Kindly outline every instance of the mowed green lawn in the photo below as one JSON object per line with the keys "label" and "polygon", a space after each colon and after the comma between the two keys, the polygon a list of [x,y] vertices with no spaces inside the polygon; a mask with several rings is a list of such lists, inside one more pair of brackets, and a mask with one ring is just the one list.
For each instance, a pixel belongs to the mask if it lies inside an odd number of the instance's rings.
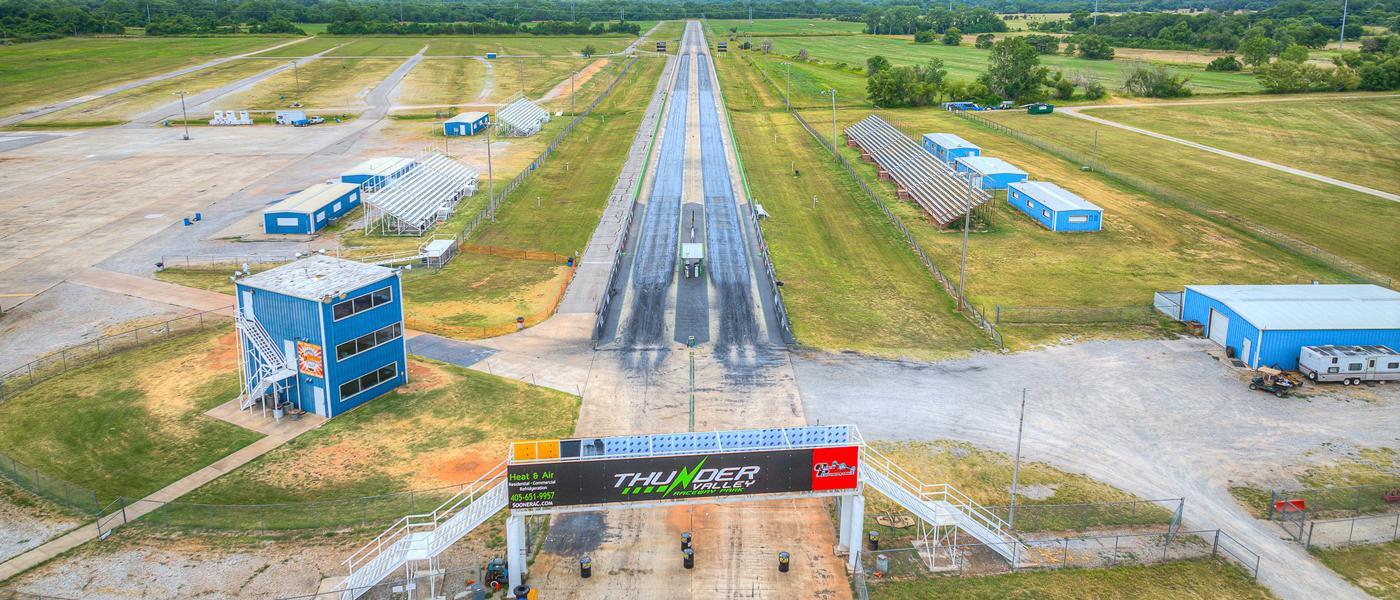
{"label": "mowed green lawn", "polygon": [[[881,356],[935,359],[990,346],[990,341],[954,310],[953,301],[926,270],[872,201],[861,193],[855,182],[834,166],[812,138],[785,112],[735,112],[733,126],[753,197],[771,216],[762,223],[778,277],[784,282],[783,297],[799,344],[830,350],[853,350]],[[794,161],[801,175],[794,175],[790,166]]]}
{"label": "mowed green lawn", "polygon": [[740,36],[752,35],[756,45],[760,36],[787,36],[810,35],[856,34],[864,30],[864,23],[821,19],[769,19],[755,18],[750,25],[749,19],[710,19],[705,22],[712,32],[721,36],[730,34],[730,28],[736,28]]}
{"label": "mowed green lawn", "polygon": [[236,397],[240,389],[231,327],[220,327],[178,336],[102,358],[22,391],[0,405],[0,451],[42,472],[96,492],[104,504],[121,495],[129,500],[142,497],[257,440],[261,435],[201,414]]}
{"label": "mowed green lawn", "polygon": [[1330,568],[1372,596],[1385,600],[1400,600],[1400,540],[1383,544],[1361,545],[1332,549],[1313,550],[1313,554]]}
{"label": "mowed green lawn", "polygon": [[[880,115],[914,139],[927,132],[953,132],[982,147],[986,155],[1001,157],[1027,170],[1033,179],[1055,182],[1104,208],[1104,230],[1092,233],[1053,233],[1006,203],[1004,191],[996,193],[991,201],[991,226],[970,236],[966,292],[973,303],[991,313],[995,305],[1066,307],[1147,306],[1154,291],[1177,290],[1190,283],[1293,283],[1296,277],[1337,278],[1337,274],[1204,219],[1163,204],[1140,192],[1121,187],[1029,145],[981,128],[936,109],[879,110]],[[862,162],[858,151],[845,146],[842,134],[842,152],[872,188],[883,195],[940,268],[955,275],[961,258],[961,235],[934,226],[912,202],[897,200],[892,183],[877,179],[874,165]],[[1065,335],[1158,335],[1160,331],[1149,318],[1121,325],[1060,328],[1002,327],[1010,346],[1019,347],[1056,340]],[[817,109],[802,113],[824,137],[828,134],[830,112]],[[869,115],[869,111],[851,109],[838,111],[838,130]]]}
{"label": "mowed green lawn", "polygon": [[1400,193],[1400,97],[1383,97],[1324,100],[1304,97],[1289,101],[1245,104],[1183,106],[1168,106],[1085,111],[1098,117],[1244,154],[1390,192]]}
{"label": "mowed green lawn", "polygon": [[[856,67],[863,67],[866,59],[875,55],[885,56],[895,65],[924,64],[934,57],[942,60],[950,78],[966,81],[971,81],[985,71],[990,51],[974,48],[972,35],[967,36],[963,45],[952,47],[939,43],[919,44],[907,37],[861,35],[836,36],[773,37],[773,52],[794,57],[804,48],[812,58],[830,64],[845,62]],[[1261,90],[1253,74],[1208,72],[1197,66],[1176,65],[1168,68],[1173,72],[1191,76],[1192,90],[1198,94],[1257,92]],[[1111,90],[1119,88],[1125,71],[1132,63],[1122,60],[1100,61],[1060,55],[1041,55],[1041,65],[1068,73],[1082,71]]]}
{"label": "mowed green lawn", "polygon": [[151,38],[68,38],[0,47],[0,114],[7,114],[85,95],[112,86],[202,63],[223,56],[235,55],[286,42],[294,38],[274,37],[233,36],[200,38],[163,37]]}
{"label": "mowed green lawn", "polygon": [[429,45],[428,56],[482,56],[493,51],[502,55],[543,56],[580,56],[583,48],[592,44],[599,54],[621,51],[636,38],[630,35],[609,34],[597,36],[444,36],[427,38]]}
{"label": "mowed green lawn", "polygon": [[940,598],[954,598],[970,600],[1003,600],[1009,598],[1033,598],[1039,600],[1074,600],[1088,598],[1100,600],[1268,600],[1276,597],[1250,578],[1243,570],[1219,560],[1203,558],[1146,566],[1125,566],[1102,569],[1069,569],[986,576],[946,577],[911,580],[894,580],[870,586],[871,598],[878,600],[930,600]]}
{"label": "mowed green lawn", "polygon": [[[1390,277],[1400,277],[1400,261],[1380,249],[1400,247],[1400,203],[1356,192],[1170,142],[1060,114],[1032,117],[1019,110],[985,113],[990,119],[1087,156],[1092,152],[1096,130],[1098,163],[1193,199],[1215,211],[1219,219],[1226,222],[1234,214],[1341,256]],[[1289,281],[1305,274],[1293,268],[1259,274],[1251,279],[1270,278]],[[1035,175],[1035,164],[1010,154],[1003,157],[1022,164]],[[976,143],[999,136],[981,127]],[[1220,282],[1232,280],[1223,272],[1212,278]],[[1331,130],[1327,122],[1318,122],[1318,129]]]}

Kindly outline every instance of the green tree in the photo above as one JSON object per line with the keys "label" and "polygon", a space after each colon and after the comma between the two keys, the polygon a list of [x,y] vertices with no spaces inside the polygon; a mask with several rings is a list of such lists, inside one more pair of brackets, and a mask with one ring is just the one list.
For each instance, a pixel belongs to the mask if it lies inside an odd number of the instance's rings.
{"label": "green tree", "polygon": [[1190,96],[1192,92],[1187,85],[1191,77],[1170,73],[1162,64],[1152,65],[1138,64],[1131,69],[1124,81],[1123,90],[1131,95],[1143,97],[1168,98]]}
{"label": "green tree", "polygon": [[1041,101],[1045,96],[1043,88],[1048,76],[1047,69],[1041,65],[1036,50],[1022,39],[1013,37],[1005,39],[994,44],[988,57],[988,68],[978,79],[994,96],[1023,103]]}
{"label": "green tree", "polygon": [[596,47],[590,44],[584,47],[581,51],[582,56],[586,58],[592,56],[597,53]]}
{"label": "green tree", "polygon": [[866,62],[866,75],[872,76],[891,67],[890,61],[881,55],[876,55],[868,58]]}
{"label": "green tree", "polygon": [[1225,72],[1240,71],[1243,66],[1235,56],[1230,55],[1215,58],[1205,68],[1206,71],[1216,71]]}
{"label": "green tree", "polygon": [[1087,35],[1080,41],[1078,51],[1080,56],[1087,59],[1100,60],[1112,60],[1115,52],[1113,47],[1105,40],[1101,36],[1093,35]]}
{"label": "green tree", "polygon": [[920,30],[914,34],[914,41],[921,44],[933,42],[936,38],[936,34],[931,30]]}
{"label": "green tree", "polygon": [[1294,44],[1282,50],[1279,54],[1279,60],[1297,63],[1302,63],[1307,61],[1309,56],[1308,50],[1304,45]]}
{"label": "green tree", "polygon": [[979,49],[990,49],[995,41],[995,35],[993,34],[987,33],[978,35],[975,39],[975,47]]}
{"label": "green tree", "polygon": [[1275,51],[1277,44],[1272,40],[1256,32],[1240,41],[1237,50],[1245,63],[1256,68],[1263,64],[1267,64]]}
{"label": "green tree", "polygon": [[962,38],[962,34],[960,30],[954,27],[955,28],[949,28],[944,34],[942,40],[942,44],[949,46],[956,46],[961,44]]}

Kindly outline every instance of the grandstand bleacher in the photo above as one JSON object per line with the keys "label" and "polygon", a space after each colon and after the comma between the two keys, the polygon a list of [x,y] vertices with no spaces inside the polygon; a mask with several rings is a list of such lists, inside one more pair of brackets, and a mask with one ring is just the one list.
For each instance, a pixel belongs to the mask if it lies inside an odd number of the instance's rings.
{"label": "grandstand bleacher", "polygon": [[990,200],[990,195],[934,157],[915,141],[873,113],[845,130],[849,145],[860,149],[863,158],[877,163],[880,178],[894,181],[900,198],[914,200],[939,226],[946,226],[962,217],[965,213]]}
{"label": "grandstand bleacher", "polygon": [[500,128],[500,135],[521,137],[535,134],[542,128],[543,124],[550,121],[550,113],[533,102],[523,97],[511,102],[497,111],[495,122]]}
{"label": "grandstand bleacher", "polygon": [[434,225],[450,216],[460,200],[476,192],[479,176],[478,172],[442,154],[428,153],[416,160],[417,167],[390,181],[383,187],[366,194],[363,201],[366,206],[365,233],[377,229],[382,233],[392,235],[421,235]]}

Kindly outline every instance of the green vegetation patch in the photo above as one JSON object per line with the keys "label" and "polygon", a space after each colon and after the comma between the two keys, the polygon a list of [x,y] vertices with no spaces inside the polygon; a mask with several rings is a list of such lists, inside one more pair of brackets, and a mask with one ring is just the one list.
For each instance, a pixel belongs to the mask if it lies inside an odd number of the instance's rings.
{"label": "green vegetation patch", "polygon": [[[235,271],[241,269],[241,265],[222,265],[218,266],[194,267],[168,267],[154,274],[156,279],[170,283],[233,295],[236,288],[230,278]],[[259,264],[249,266],[250,273],[258,273],[279,265],[271,264]]]}
{"label": "green vegetation patch", "polygon": [[[1318,182],[1167,141],[1062,115],[1030,116],[1018,111],[984,113],[991,119],[1086,157],[1094,152],[1096,131],[1098,165],[1129,175],[1173,194],[1189,198],[1211,211],[1212,220],[1228,224],[1235,215],[1334,253],[1390,277],[1400,277],[1400,263],[1374,249],[1400,247],[1400,203]],[[1274,284],[1307,281],[1305,271],[1284,267],[1249,279],[1256,281],[1267,276]],[[1036,165],[1015,154],[1000,155],[1029,168],[1033,176],[1040,177]],[[990,129],[979,128],[974,144],[997,136]],[[1211,282],[1247,283],[1222,273],[1210,278]],[[1105,228],[1110,227],[1116,215],[1105,213]],[[1339,217],[1343,215],[1367,215],[1364,219]]]}
{"label": "green vegetation patch", "polygon": [[1400,600],[1400,541],[1393,541],[1385,544],[1361,545],[1332,549],[1313,549],[1312,553],[1331,569],[1370,595],[1385,600]]}
{"label": "green vegetation patch", "polygon": [[285,42],[290,38],[244,37],[172,38],[69,38],[0,47],[0,113],[8,113],[83,96],[104,88],[195,65],[220,57],[243,53]]}
{"label": "green vegetation patch", "polygon": [[1141,600],[1265,600],[1274,598],[1273,594],[1253,581],[1240,569],[1219,560],[1204,558],[1145,566],[1126,566],[1101,569],[1068,569],[976,577],[948,577],[910,581],[892,581],[872,586],[871,597],[878,600],[929,600],[940,598],[1003,600],[1007,598],[1032,598],[1047,600],[1094,598],[1100,600],[1128,599]]}
{"label": "green vegetation patch", "polygon": [[[314,517],[304,504],[299,510],[270,508],[261,515],[250,509],[217,508],[212,519],[192,507],[176,507],[152,517],[157,521],[168,517],[172,523],[225,528],[258,527],[272,529],[359,523],[362,517],[359,497],[413,491],[424,492],[411,498],[405,495],[368,502],[368,509],[387,515],[405,515],[411,502],[421,509],[431,509],[435,502],[457,491],[455,486],[473,481],[505,459],[509,440],[559,437],[572,432],[580,403],[576,396],[425,359],[410,358],[408,384],[332,420],[188,495],[182,502],[233,505],[280,503],[329,502]],[[345,499],[355,500],[340,507],[333,501]]]}
{"label": "green vegetation patch", "polygon": [[1091,112],[1095,116],[1333,177],[1346,181],[1400,194],[1400,97],[1325,99],[1307,98],[1278,102],[1169,106],[1097,110]]}
{"label": "green vegetation patch", "polygon": [[704,22],[712,33],[725,40],[731,33],[731,29],[737,29],[737,35],[741,40],[750,35],[754,36],[756,45],[761,36],[788,36],[811,35],[858,34],[864,30],[864,23],[858,22],[817,19],[756,19],[751,22],[746,19],[711,19]]}
{"label": "green vegetation patch", "polygon": [[733,126],[753,197],[771,216],[762,223],[776,271],[784,283],[783,294],[797,340],[803,345],[832,350],[854,350],[882,356],[934,359],[990,346],[989,340],[954,310],[952,298],[940,287],[882,213],[791,116],[781,113],[735,113]]}
{"label": "green vegetation patch", "polygon": [[510,331],[499,327],[511,324],[520,316],[533,316],[551,308],[566,281],[567,267],[562,263],[539,260],[527,260],[480,254],[461,254],[440,270],[418,269],[404,277],[404,292],[406,300],[406,319],[409,327],[449,337],[476,339]]}
{"label": "green vegetation patch", "polygon": [[140,498],[257,440],[260,435],[203,415],[205,411],[235,398],[240,391],[231,328],[219,327],[182,335],[112,355],[48,380],[19,393],[0,405],[0,450],[45,473],[97,492],[103,504],[120,495],[128,499]]}

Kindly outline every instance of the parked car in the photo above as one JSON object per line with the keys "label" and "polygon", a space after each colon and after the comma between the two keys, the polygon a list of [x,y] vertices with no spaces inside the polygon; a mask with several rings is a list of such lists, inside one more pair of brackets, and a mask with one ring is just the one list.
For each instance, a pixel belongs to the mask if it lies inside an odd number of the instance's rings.
{"label": "parked car", "polygon": [[1370,381],[1400,381],[1400,353],[1386,346],[1375,345],[1361,346],[1305,346],[1300,350],[1299,369],[1309,380],[1320,382],[1340,382],[1344,385],[1354,385]]}
{"label": "parked car", "polygon": [[324,123],[325,121],[323,117],[317,116],[313,116],[309,119],[308,123],[312,125]]}

